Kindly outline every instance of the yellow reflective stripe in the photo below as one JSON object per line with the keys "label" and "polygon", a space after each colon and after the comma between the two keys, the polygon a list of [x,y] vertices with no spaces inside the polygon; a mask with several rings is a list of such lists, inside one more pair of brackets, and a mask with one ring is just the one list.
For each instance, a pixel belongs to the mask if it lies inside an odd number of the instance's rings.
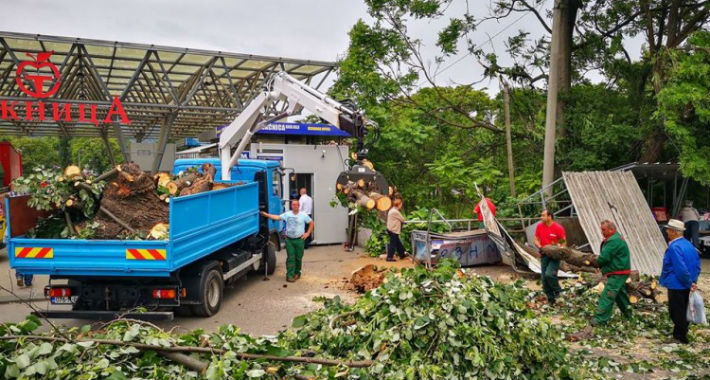
{"label": "yellow reflective stripe", "polygon": [[167,253],[165,249],[125,249],[125,258],[129,260],[167,260]]}

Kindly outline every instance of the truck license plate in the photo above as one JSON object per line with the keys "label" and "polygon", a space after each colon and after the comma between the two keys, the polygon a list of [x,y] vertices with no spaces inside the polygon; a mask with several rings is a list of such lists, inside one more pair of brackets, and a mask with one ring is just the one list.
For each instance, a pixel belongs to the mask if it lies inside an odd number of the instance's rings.
{"label": "truck license plate", "polygon": [[50,301],[51,301],[52,304],[74,304],[79,296],[72,296],[70,297],[51,297]]}

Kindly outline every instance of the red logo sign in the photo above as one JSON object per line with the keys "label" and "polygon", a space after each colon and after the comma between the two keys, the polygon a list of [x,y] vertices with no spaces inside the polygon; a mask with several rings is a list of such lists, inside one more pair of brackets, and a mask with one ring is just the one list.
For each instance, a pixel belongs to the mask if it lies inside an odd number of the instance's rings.
{"label": "red logo sign", "polygon": [[[81,123],[90,123],[98,126],[102,123],[106,124],[117,123],[129,124],[131,123],[119,97],[114,96],[110,105],[106,103],[92,104],[80,103],[76,104],[65,100],[58,99],[57,102],[49,103],[40,100],[34,101],[24,101],[25,121],[43,121],[48,118],[46,107],[51,107],[52,112],[51,117],[54,121],[70,123],[76,122]],[[58,91],[60,84],[60,70],[48,60],[54,52],[39,52],[36,57],[29,53],[25,54],[34,60],[21,62],[18,66],[16,72],[16,82],[21,91],[32,97],[41,99],[49,97]],[[15,108],[19,103],[19,101],[0,100],[0,120],[11,120],[17,122],[23,120]],[[74,107],[78,105],[78,111]]]}
{"label": "red logo sign", "polygon": [[[57,67],[49,61],[50,56],[55,52],[42,52],[38,53],[36,58],[30,53],[25,54],[33,59],[33,61],[24,61],[18,65],[16,72],[16,83],[23,92],[30,96],[38,98],[45,98],[52,95],[59,89],[60,83],[60,73]],[[38,72],[44,68],[49,68],[51,75],[43,75]],[[49,90],[44,92],[44,82],[49,82],[50,86]],[[27,68],[34,68],[35,73],[24,73]],[[28,83],[33,84],[28,87],[24,84]]]}

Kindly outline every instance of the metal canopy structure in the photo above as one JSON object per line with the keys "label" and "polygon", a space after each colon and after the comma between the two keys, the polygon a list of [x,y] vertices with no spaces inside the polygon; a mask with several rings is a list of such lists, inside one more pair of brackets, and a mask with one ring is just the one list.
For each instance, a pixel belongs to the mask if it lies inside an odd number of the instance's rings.
{"label": "metal canopy structure", "polygon": [[[256,93],[262,90],[271,73],[283,71],[318,88],[335,67],[335,62],[316,61],[130,43],[5,32],[0,31],[0,101],[17,102],[15,107],[19,120],[0,119],[0,134],[88,136],[116,136],[123,144],[124,139],[132,137],[139,141],[159,137],[161,147],[169,139],[193,136],[200,132],[231,122]],[[53,51],[49,60],[60,72],[60,85],[56,93],[45,99],[38,99],[46,103],[80,103],[97,106],[98,113],[106,114],[115,97],[119,97],[131,123],[127,125],[116,123],[103,123],[98,126],[89,122],[79,122],[77,110],[72,110],[72,122],[52,120],[50,107],[45,112],[50,115],[43,121],[26,119],[25,101],[37,101],[24,94],[15,81],[17,68],[24,61],[32,61],[27,52],[36,57],[39,53]],[[46,67],[35,67],[36,74],[51,73]]]}

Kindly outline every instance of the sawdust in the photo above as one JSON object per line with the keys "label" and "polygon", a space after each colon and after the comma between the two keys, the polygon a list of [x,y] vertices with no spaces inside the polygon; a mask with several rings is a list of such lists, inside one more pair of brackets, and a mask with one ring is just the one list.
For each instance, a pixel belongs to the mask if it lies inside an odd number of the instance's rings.
{"label": "sawdust", "polygon": [[350,282],[356,292],[363,293],[378,287],[383,283],[385,277],[386,271],[379,268],[372,264],[368,264],[354,272],[351,277]]}

